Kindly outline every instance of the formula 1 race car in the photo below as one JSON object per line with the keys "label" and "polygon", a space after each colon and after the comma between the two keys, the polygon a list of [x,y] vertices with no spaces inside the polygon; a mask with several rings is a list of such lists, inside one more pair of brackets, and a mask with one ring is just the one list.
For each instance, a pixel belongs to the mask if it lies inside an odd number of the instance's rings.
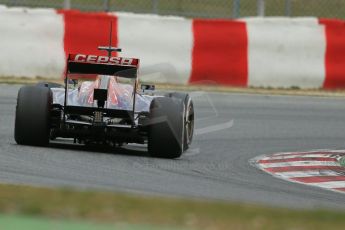
{"label": "formula 1 race car", "polygon": [[[87,144],[98,144],[119,147],[125,144],[132,143],[147,144],[149,154],[154,157],[169,158],[178,158],[190,145],[192,140],[194,127],[194,113],[193,102],[188,94],[176,92],[159,95],[154,94],[154,85],[141,85],[139,90],[138,74],[139,59],[112,56],[112,52],[118,52],[122,50],[109,45],[98,49],[108,51],[108,56],[102,56],[78,54],[69,54],[67,61],[67,66],[64,85],[53,83],[39,83],[33,86],[22,86],[18,93],[15,122],[15,140],[18,144],[40,146],[48,145],[50,141],[59,138],[72,138],[74,143]],[[93,81],[86,77],[92,75]]]}

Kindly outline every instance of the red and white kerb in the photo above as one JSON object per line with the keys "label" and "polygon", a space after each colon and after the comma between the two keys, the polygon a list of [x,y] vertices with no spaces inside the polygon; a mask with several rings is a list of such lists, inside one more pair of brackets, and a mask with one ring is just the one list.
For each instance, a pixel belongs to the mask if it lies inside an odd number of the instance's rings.
{"label": "red and white kerb", "polygon": [[278,178],[297,183],[308,185],[315,186],[334,191],[345,193],[345,167],[342,166],[340,162],[345,156],[345,150],[323,150],[319,151],[302,152],[282,153],[278,153],[271,155],[260,156],[251,160],[252,164],[260,169]]}

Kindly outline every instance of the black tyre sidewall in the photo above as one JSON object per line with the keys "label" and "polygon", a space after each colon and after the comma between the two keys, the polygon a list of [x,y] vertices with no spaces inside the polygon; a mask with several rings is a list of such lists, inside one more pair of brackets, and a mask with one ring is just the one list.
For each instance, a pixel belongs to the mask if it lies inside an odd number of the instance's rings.
{"label": "black tyre sidewall", "polygon": [[[187,93],[175,92],[171,92],[173,93],[169,93],[165,95],[172,98],[175,98],[175,100],[181,100],[184,105],[184,118],[186,121],[186,114],[189,107],[190,106],[192,107],[192,111],[193,117],[194,119],[194,107],[193,102],[189,95]],[[192,141],[193,137],[193,134],[190,139],[191,140],[188,140],[185,124],[184,122],[184,129],[183,133],[184,133],[183,151],[186,151],[189,147]]]}
{"label": "black tyre sidewall", "polygon": [[18,144],[31,145],[43,146],[49,144],[50,120],[50,111],[52,103],[52,93],[50,89],[46,87],[28,86],[24,86],[19,90],[17,100],[16,114],[15,123],[15,139]]}
{"label": "black tyre sidewall", "polygon": [[151,103],[150,112],[150,120],[148,142],[148,149],[151,156],[163,158],[176,158],[180,157],[183,151],[183,120],[184,106],[180,100],[176,100],[172,98],[166,97],[159,97],[154,99]]}

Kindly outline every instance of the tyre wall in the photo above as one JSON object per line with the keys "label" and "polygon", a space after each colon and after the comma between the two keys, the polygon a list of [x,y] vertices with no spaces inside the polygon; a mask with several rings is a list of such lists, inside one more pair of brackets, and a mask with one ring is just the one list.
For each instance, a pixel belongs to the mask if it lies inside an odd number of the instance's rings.
{"label": "tyre wall", "polygon": [[238,20],[221,20],[191,19],[151,15],[142,15],[126,13],[85,13],[72,10],[68,11],[44,9],[7,8],[0,5],[0,76],[60,78],[65,70],[65,61],[67,53],[102,54],[96,46],[109,44],[109,21],[113,21],[113,36],[112,45],[124,49],[120,56],[137,57],[141,59],[140,75],[143,80],[180,84],[214,84],[244,87],[277,87],[323,88],[330,89],[345,88],[345,21],[329,19],[307,18],[246,18]]}

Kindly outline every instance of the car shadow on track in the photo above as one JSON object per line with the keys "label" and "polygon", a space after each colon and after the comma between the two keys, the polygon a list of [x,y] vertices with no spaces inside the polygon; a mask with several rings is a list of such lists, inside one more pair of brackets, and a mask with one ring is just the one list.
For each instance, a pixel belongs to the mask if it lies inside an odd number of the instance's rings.
{"label": "car shadow on track", "polygon": [[74,144],[70,142],[64,142],[61,141],[57,142],[51,142],[47,148],[62,149],[79,151],[99,153],[105,154],[122,155],[137,157],[150,157],[146,147],[144,146],[131,145],[127,145],[122,147],[113,147],[101,145],[88,145]]}

